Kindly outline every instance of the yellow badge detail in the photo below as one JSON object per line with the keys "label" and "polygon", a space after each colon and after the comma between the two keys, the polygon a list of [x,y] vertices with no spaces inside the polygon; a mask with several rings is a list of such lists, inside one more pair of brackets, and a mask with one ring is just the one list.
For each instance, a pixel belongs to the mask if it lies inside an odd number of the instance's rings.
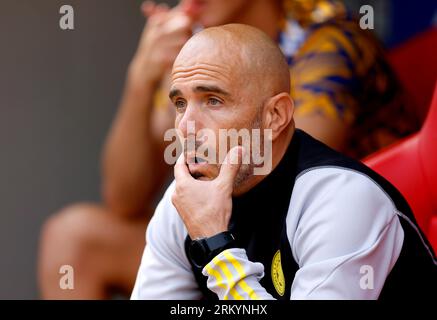
{"label": "yellow badge detail", "polygon": [[272,261],[271,272],[272,281],[275,288],[277,292],[280,296],[283,296],[285,292],[285,278],[283,272],[281,261],[281,254],[279,249],[275,254]]}

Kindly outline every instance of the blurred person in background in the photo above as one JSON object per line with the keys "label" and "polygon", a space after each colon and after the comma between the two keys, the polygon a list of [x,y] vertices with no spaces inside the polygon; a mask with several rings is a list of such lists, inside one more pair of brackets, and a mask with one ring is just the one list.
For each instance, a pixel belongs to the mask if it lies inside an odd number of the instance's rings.
{"label": "blurred person in background", "polygon": [[[39,261],[39,284],[43,298],[62,298],[101,299],[110,297],[114,291],[129,295],[132,290],[144,245],[144,234],[154,206],[171,174],[171,167],[164,162],[163,153],[166,146],[163,136],[165,131],[174,126],[174,108],[167,97],[170,69],[179,51],[195,30],[234,22],[251,25],[263,31],[278,43],[287,60],[291,73],[291,95],[295,102],[295,125],[330,146],[356,158],[360,158],[417,130],[420,125],[403,105],[398,84],[385,59],[383,50],[370,32],[360,28],[341,2],[321,0],[304,1],[238,0],[182,0],[177,7],[171,9],[164,5],[147,2],[143,4],[142,11],[148,19],[127,73],[125,87],[120,106],[104,147],[102,159],[102,204],[81,203],[68,206],[49,219],[42,230]],[[59,267],[70,264],[74,269],[75,290],[62,290],[59,286]]]}

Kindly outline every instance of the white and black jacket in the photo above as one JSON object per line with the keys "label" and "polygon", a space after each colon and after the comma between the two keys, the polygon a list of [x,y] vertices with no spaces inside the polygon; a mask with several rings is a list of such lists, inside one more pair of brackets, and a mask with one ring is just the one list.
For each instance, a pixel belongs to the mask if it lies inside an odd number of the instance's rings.
{"label": "white and black jacket", "polygon": [[233,199],[233,210],[229,228],[239,243],[237,247],[223,251],[218,255],[202,270],[195,269],[186,254],[189,238],[185,227],[171,201],[174,183],[170,186],[159,204],[146,232],[146,246],[131,299],[340,299],[415,298],[426,297],[437,285],[437,268],[434,252],[419,228],[407,203],[401,195],[389,182],[361,163],[334,151],[300,130],[296,130],[289,147],[281,162],[262,182],[243,196]]}

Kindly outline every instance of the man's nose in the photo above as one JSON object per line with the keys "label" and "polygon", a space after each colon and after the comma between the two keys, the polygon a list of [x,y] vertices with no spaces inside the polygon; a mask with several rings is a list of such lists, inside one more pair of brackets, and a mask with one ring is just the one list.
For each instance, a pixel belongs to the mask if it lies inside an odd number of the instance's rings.
{"label": "man's nose", "polygon": [[195,105],[189,104],[186,109],[183,115],[178,124],[178,128],[182,133],[185,139],[190,134],[196,134],[197,131],[202,128],[201,120],[201,116],[199,111],[197,107]]}

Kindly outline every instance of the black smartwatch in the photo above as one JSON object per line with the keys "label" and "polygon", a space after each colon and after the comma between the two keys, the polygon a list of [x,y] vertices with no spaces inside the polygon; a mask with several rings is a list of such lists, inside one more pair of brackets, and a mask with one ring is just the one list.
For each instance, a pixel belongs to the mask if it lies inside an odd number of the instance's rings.
{"label": "black smartwatch", "polygon": [[188,249],[188,253],[194,265],[198,268],[202,269],[217,255],[221,252],[229,248],[235,247],[235,239],[231,232],[226,231],[207,238],[201,238],[193,240],[191,242]]}

